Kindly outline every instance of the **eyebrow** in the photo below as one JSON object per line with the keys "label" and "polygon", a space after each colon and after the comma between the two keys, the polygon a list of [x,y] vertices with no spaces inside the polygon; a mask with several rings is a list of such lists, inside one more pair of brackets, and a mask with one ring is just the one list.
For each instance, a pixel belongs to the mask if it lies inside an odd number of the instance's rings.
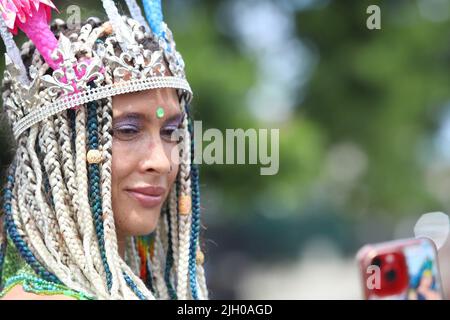
{"label": "eyebrow", "polygon": [[[130,120],[149,120],[148,114],[139,113],[135,112],[129,112],[113,118],[113,124],[120,121],[125,119]],[[171,116],[166,119],[164,119],[164,124],[171,122],[179,122],[183,119],[184,113],[182,112],[177,112],[177,113]]]}

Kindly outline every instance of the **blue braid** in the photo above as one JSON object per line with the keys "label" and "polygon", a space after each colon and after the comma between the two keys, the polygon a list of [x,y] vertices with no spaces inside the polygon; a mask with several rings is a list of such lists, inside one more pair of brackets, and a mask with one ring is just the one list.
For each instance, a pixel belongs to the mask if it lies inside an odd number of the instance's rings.
{"label": "blue braid", "polygon": [[[104,235],[102,205],[100,183],[100,170],[99,165],[94,163],[89,165],[88,169],[89,177],[89,199],[94,218],[94,222],[102,260],[105,269],[108,289],[110,290],[112,286],[112,276],[106,257],[104,238]],[[98,122],[97,115],[98,103],[95,101],[87,103],[88,119],[87,123],[88,133],[88,141],[89,149],[98,149]],[[138,289],[130,277],[124,273],[123,274],[128,285],[139,298],[144,300],[146,299]]]}
{"label": "blue braid", "polygon": [[[101,193],[100,184],[100,170],[99,165],[94,163],[95,164],[89,164],[88,168],[89,184],[89,200],[94,220],[97,238],[100,249],[101,258],[105,269],[108,289],[110,290],[112,286],[112,276],[106,257],[104,238],[104,234]],[[98,149],[98,122],[97,115],[98,103],[95,101],[87,103],[88,118],[87,122],[88,136],[88,141],[89,149]]]}
{"label": "blue braid", "polygon": [[146,17],[149,23],[151,29],[154,34],[159,37],[163,37],[164,35],[162,29],[163,16],[161,0],[143,0],[143,5]]}
{"label": "blue braid", "polygon": [[164,214],[168,217],[168,249],[166,259],[165,273],[164,276],[166,284],[168,288],[170,298],[173,300],[177,300],[177,297],[176,292],[170,280],[170,272],[172,268],[174,260],[173,257],[172,241],[171,236],[171,231],[172,225],[171,227],[170,213],[166,205],[163,210],[164,210]]}
{"label": "blue braid", "polygon": [[193,298],[198,301],[197,283],[196,278],[196,252],[199,234],[200,228],[200,201],[199,182],[198,184],[199,177],[197,165],[193,165],[192,170],[192,210],[193,218],[192,216],[191,235],[190,243],[189,262],[189,268],[190,284],[192,292]]}
{"label": "blue braid", "polygon": [[[146,276],[145,283],[146,287],[149,288],[154,295],[156,295],[156,291],[153,285],[153,276],[150,265],[151,261],[150,257],[149,256],[146,260],[147,278]],[[146,254],[149,255],[148,251]]]}
{"label": "blue braid", "polygon": [[[7,183],[3,191],[4,204],[3,207],[6,214],[5,217],[5,224],[7,232],[12,241],[19,252],[21,256],[30,267],[34,270],[36,274],[40,276],[44,279],[58,284],[61,284],[60,280],[53,274],[51,273],[43,267],[30,250],[25,242],[19,234],[16,226],[13,222],[11,201],[12,197],[12,191],[15,180],[14,179],[13,173],[15,170],[15,164],[9,169],[11,170],[7,177]],[[3,260],[2,263],[3,266]]]}
{"label": "blue braid", "polygon": [[[199,300],[198,293],[196,274],[196,252],[200,228],[200,201],[199,178],[199,172],[198,165],[194,163],[194,152],[191,152],[191,178],[192,200],[192,215],[191,234],[190,241],[189,264],[189,272],[190,286],[193,298],[196,300]],[[189,133],[191,136],[191,150],[194,150],[194,139],[193,134],[192,121],[190,117],[188,124]]]}
{"label": "blue braid", "polygon": [[140,300],[148,300],[137,287],[130,277],[124,272],[123,271],[123,275],[125,280],[127,284],[132,290]]}

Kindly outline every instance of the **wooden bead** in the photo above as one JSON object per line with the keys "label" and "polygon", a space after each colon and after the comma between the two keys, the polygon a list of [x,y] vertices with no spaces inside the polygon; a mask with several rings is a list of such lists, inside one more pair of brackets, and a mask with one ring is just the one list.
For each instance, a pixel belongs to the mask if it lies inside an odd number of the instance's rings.
{"label": "wooden bead", "polygon": [[186,215],[190,214],[191,210],[191,197],[187,195],[180,195],[179,200],[179,204],[178,202],[179,208],[179,213],[182,215]]}
{"label": "wooden bead", "polygon": [[109,21],[105,22],[102,26],[104,29],[104,33],[107,35],[111,35],[113,31],[111,23]]}
{"label": "wooden bead", "polygon": [[202,251],[201,250],[197,250],[196,255],[196,263],[200,265],[202,265],[204,262],[204,255]]}
{"label": "wooden bead", "polygon": [[93,150],[89,150],[87,154],[87,161],[88,163],[93,164],[100,163],[102,160],[102,155],[100,151],[96,149],[91,149]]}

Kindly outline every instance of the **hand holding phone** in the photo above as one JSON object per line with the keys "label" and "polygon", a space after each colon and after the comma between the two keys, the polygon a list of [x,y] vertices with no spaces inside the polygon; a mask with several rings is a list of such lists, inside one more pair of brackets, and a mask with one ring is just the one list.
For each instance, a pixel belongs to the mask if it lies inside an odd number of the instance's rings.
{"label": "hand holding phone", "polygon": [[390,299],[413,300],[439,300],[444,299],[441,280],[438,263],[437,251],[433,242],[427,238],[399,240],[364,246],[357,254],[357,258],[360,269],[364,296],[365,299]]}

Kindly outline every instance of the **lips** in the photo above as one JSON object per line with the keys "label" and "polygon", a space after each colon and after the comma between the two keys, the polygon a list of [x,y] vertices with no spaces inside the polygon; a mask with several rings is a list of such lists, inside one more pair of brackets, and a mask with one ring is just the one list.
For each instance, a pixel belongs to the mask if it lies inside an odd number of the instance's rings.
{"label": "lips", "polygon": [[165,194],[165,188],[156,186],[149,186],[147,187],[142,187],[138,188],[126,189],[126,192],[142,206],[146,208],[152,208],[157,206],[162,203],[163,199],[163,195]]}

